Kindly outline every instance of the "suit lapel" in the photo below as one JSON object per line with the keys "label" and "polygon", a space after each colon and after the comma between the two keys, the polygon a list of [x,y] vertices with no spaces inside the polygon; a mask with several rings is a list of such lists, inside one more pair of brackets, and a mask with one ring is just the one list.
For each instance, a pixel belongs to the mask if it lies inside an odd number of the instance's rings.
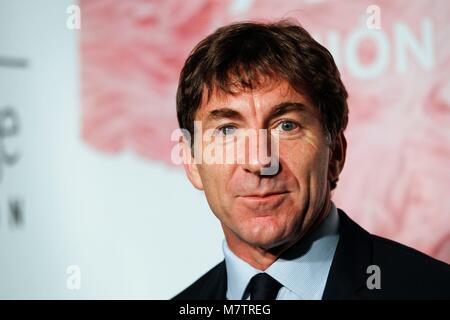
{"label": "suit lapel", "polygon": [[215,300],[226,300],[227,283],[227,279],[226,266],[224,259],[219,265],[215,274],[211,280],[210,283],[206,284],[205,293],[208,298],[206,299]]}
{"label": "suit lapel", "polygon": [[323,297],[324,300],[333,299],[357,299],[363,292],[366,286],[366,282],[368,275],[366,272],[368,266],[372,264],[372,243],[370,234],[359,226],[348,217],[342,210],[338,209],[340,220],[340,237],[329,273]]}

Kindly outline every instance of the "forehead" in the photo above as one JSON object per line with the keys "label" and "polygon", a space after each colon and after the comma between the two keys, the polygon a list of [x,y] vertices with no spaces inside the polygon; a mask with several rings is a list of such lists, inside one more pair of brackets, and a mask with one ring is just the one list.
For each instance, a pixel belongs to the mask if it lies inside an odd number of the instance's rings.
{"label": "forehead", "polygon": [[206,87],[203,92],[202,102],[196,114],[196,119],[199,120],[205,117],[213,110],[219,108],[230,108],[235,110],[244,115],[257,113],[258,114],[263,114],[283,102],[292,102],[304,104],[311,112],[315,112],[307,95],[296,90],[285,80],[276,80],[252,90],[242,90],[236,89],[233,94],[217,90],[212,90],[208,100],[208,95]]}

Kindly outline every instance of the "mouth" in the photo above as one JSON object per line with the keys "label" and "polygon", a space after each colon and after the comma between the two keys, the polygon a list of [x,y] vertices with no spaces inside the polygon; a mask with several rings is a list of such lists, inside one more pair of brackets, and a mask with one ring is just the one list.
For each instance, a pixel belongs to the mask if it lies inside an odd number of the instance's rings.
{"label": "mouth", "polygon": [[284,196],[288,194],[288,192],[284,191],[280,192],[278,192],[260,193],[250,194],[241,196],[239,197],[245,200],[260,202],[268,202],[279,199],[279,198]]}
{"label": "mouth", "polygon": [[244,207],[254,214],[259,215],[262,213],[265,215],[270,211],[270,215],[276,214],[276,210],[287,198],[288,192],[282,191],[284,192],[274,192],[262,193],[248,194],[238,197]]}

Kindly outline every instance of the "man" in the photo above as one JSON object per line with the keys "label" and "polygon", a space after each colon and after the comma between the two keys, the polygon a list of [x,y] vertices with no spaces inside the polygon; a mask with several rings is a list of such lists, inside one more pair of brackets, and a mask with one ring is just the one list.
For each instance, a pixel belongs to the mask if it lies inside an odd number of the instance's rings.
{"label": "man", "polygon": [[[181,73],[177,95],[177,113],[179,123],[185,134],[182,142],[187,176],[195,187],[204,191],[210,207],[221,223],[225,237],[223,247],[225,259],[173,299],[361,299],[388,298],[450,298],[450,266],[400,244],[369,234],[332,203],[331,196],[345,162],[346,144],[344,133],[348,120],[347,93],[331,54],[301,27],[289,21],[276,23],[237,23],[220,28],[197,45],[187,60]],[[245,134],[252,130],[258,134],[263,130],[270,132],[256,143],[256,151],[268,154],[268,161],[256,157]],[[204,161],[207,154],[216,156],[221,152],[232,155],[234,161]]]}

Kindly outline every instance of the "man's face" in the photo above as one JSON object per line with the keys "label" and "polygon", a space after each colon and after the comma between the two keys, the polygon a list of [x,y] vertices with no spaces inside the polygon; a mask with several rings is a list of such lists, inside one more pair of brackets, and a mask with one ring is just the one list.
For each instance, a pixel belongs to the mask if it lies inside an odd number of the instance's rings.
{"label": "man's face", "polygon": [[[279,150],[279,168],[275,175],[261,175],[261,169],[268,164],[246,159],[245,163],[237,163],[209,164],[204,161],[200,164],[186,165],[187,174],[194,186],[204,191],[211,209],[221,222],[227,241],[236,240],[267,249],[275,247],[294,240],[311,226],[317,216],[328,202],[330,194],[328,184],[330,157],[329,141],[321,122],[319,112],[305,96],[292,89],[286,81],[279,81],[263,88],[234,95],[213,94],[210,100],[201,105],[196,115],[196,121],[201,121],[203,131],[214,128],[219,136],[231,136],[236,133],[236,129],[248,129],[253,130],[266,129],[277,137]],[[238,155],[249,155],[250,143],[236,145]],[[202,146],[204,151],[211,142],[205,139]],[[270,150],[270,143],[266,148]]]}

